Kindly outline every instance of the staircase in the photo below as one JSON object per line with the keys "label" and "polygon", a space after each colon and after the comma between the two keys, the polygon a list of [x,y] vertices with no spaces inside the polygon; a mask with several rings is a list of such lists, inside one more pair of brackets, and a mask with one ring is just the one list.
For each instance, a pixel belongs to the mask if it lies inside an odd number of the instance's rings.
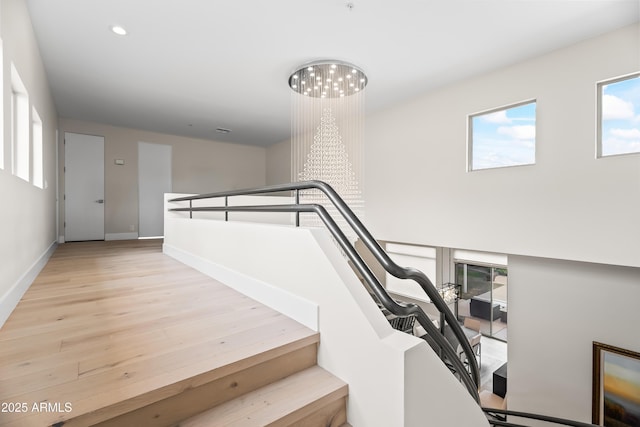
{"label": "staircase", "polygon": [[[268,351],[250,355],[208,372],[200,378],[192,378],[183,384],[179,393],[97,424],[101,427],[136,425],[142,426],[219,427],[282,426],[342,426],[346,421],[346,400],[348,389],[346,384],[316,365],[316,352],[318,341],[318,333],[295,340]],[[73,419],[66,423],[64,427],[76,425]]]}

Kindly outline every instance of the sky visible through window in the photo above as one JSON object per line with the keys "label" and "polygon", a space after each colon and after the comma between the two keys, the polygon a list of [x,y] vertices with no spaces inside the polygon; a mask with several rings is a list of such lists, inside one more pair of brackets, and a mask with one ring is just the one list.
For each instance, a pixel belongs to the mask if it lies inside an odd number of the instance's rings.
{"label": "sky visible through window", "polygon": [[613,83],[602,85],[601,100],[602,121],[601,150],[601,155],[605,156],[640,152],[640,75],[635,77]]}
{"label": "sky visible through window", "polygon": [[471,117],[472,133],[472,149],[471,169],[474,170],[531,164],[535,164],[536,102],[521,105]]}

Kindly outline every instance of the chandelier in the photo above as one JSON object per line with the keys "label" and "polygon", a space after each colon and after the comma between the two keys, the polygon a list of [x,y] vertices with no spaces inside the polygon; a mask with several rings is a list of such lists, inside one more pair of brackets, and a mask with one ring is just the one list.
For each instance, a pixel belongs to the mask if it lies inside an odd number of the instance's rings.
{"label": "chandelier", "polygon": [[[325,60],[305,64],[294,71],[289,78],[289,85],[292,90],[292,181],[321,180],[331,185],[358,217],[362,218],[364,211],[363,190],[364,168],[363,142],[364,130],[364,90],[368,82],[367,76],[360,68],[346,62],[331,60]],[[332,215],[347,237],[354,240],[355,236],[338,215],[334,215],[335,210],[323,194],[317,190],[307,190],[301,193],[301,203],[322,204]],[[300,217],[301,226],[320,226],[319,220],[315,215],[307,214]]]}

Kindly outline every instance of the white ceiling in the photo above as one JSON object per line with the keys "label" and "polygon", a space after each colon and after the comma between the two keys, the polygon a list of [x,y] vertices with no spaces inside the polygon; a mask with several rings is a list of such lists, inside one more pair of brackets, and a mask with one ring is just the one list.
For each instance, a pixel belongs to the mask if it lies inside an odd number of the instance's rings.
{"label": "white ceiling", "polygon": [[[319,59],[335,59],[350,62],[362,68],[369,77],[366,102],[368,113],[407,99],[446,84],[529,58],[632,23],[640,21],[640,0],[352,0],[351,10],[344,0],[27,0],[59,116],[185,136],[266,146],[289,138],[291,93],[286,80],[297,66]],[[130,34],[118,37],[109,30],[114,23],[124,26]],[[218,126],[234,131],[226,135],[215,132]]]}

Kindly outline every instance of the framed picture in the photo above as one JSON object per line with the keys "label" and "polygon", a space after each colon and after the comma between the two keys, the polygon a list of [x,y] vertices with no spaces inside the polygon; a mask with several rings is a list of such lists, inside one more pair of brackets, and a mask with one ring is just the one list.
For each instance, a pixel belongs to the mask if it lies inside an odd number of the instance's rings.
{"label": "framed picture", "polygon": [[640,427],[640,353],[596,342],[593,342],[593,390],[592,413],[592,423],[599,426],[612,427]]}

